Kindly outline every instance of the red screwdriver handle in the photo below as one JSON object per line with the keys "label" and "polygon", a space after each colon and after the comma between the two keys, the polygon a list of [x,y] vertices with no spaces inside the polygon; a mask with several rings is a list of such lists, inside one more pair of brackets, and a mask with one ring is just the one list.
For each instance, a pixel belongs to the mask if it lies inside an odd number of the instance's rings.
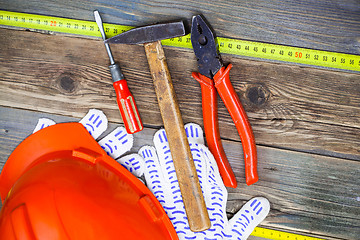
{"label": "red screwdriver handle", "polygon": [[117,97],[117,101],[122,118],[126,129],[129,134],[132,134],[140,131],[143,129],[143,125],[139,115],[138,110],[136,106],[134,98],[129,89],[127,83],[125,79],[123,79],[113,83],[113,86],[115,90]]}
{"label": "red screwdriver handle", "polygon": [[232,64],[228,64],[227,68],[223,67],[218,71],[214,77],[215,87],[226,106],[234,122],[240,137],[243,146],[243,150],[245,163],[245,170],[246,182],[248,186],[258,181],[257,166],[257,154],[255,140],[250,123],[248,119],[245,111],[241,104],[240,100],[232,85],[230,81],[229,72],[232,67]]}
{"label": "red screwdriver handle", "polygon": [[234,174],[229,163],[223,148],[220,137],[218,121],[217,99],[217,95],[213,80],[197,72],[193,72],[192,76],[200,83],[202,95],[202,102],[203,116],[204,128],[207,144],[210,151],[213,154],[216,161],[225,186],[235,188],[237,187],[237,182]]}

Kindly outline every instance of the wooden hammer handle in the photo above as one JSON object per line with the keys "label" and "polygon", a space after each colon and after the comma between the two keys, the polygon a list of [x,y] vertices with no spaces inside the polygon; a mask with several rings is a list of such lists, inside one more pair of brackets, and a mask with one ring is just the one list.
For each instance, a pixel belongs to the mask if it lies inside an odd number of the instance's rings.
{"label": "wooden hammer handle", "polygon": [[182,119],[171,78],[166,61],[165,55],[160,41],[149,43],[144,44],[146,54],[154,84],[160,110],[168,140],[170,149],[184,204],[189,223],[190,229],[195,232],[202,231],[209,229],[211,225],[198,178]]}

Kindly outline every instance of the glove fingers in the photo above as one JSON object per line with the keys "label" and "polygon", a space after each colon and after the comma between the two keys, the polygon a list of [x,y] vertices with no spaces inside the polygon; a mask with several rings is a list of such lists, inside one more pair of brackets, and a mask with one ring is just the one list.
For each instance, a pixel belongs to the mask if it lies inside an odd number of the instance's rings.
{"label": "glove fingers", "polygon": [[224,189],[226,192],[226,189],[224,185],[221,177],[219,172],[217,164],[212,154],[208,148],[204,146],[202,146],[202,148],[203,156],[208,164],[207,165],[208,183],[212,186],[217,186]]}
{"label": "glove fingers", "polygon": [[[160,129],[154,136],[154,144],[158,154],[160,161],[160,167],[164,177],[165,183],[164,185],[168,186],[167,188],[168,192],[166,194],[171,200],[173,204],[171,207],[169,204],[167,209],[165,209],[169,217],[172,222],[177,233],[180,239],[192,239],[192,237],[195,237],[195,233],[190,230],[180,190],[170,150],[165,131],[164,129]],[[195,151],[193,149],[192,153]]]}
{"label": "glove fingers", "polygon": [[202,157],[201,147],[204,143],[203,132],[200,126],[196,124],[192,123],[189,123],[185,125],[185,131],[187,135],[192,155],[196,169],[198,177],[203,193],[204,195],[204,188],[206,191],[207,187],[207,181],[206,183],[207,175],[206,177],[207,161]]}
{"label": "glove fingers", "polygon": [[186,224],[185,220],[182,218],[185,216],[185,212],[182,201],[175,203],[173,197],[172,192],[174,188],[171,188],[168,179],[165,177],[160,162],[164,159],[158,158],[155,148],[151,146],[144,146],[139,150],[139,154],[144,158],[145,162],[145,169],[144,173],[146,181],[148,187],[151,191],[156,197],[162,205],[168,216],[173,223],[176,222],[183,226],[174,226],[176,231],[181,231],[179,229]]}
{"label": "glove fingers", "polygon": [[204,145],[203,131],[199,125],[191,123],[184,126],[187,133],[191,151],[197,171],[202,190],[212,226],[209,230],[201,233],[195,233],[196,239],[222,239],[221,231],[224,231],[224,226],[227,222],[226,212],[225,210],[227,198],[227,191],[217,170],[216,162],[209,150]]}
{"label": "glove fingers", "polygon": [[202,144],[204,145],[204,141],[203,132],[202,128],[197,124],[193,123],[188,123],[183,127],[185,127],[185,131],[187,135],[190,144],[191,143],[195,143]]}
{"label": "glove fingers", "polygon": [[33,129],[33,133],[34,133],[46,127],[56,124],[53,120],[45,118],[40,118],[38,121],[38,122],[34,130]]}
{"label": "glove fingers", "polygon": [[96,139],[106,130],[108,126],[108,122],[107,118],[103,112],[99,110],[95,109],[90,109],[89,111],[84,118],[80,121],[93,137]]}
{"label": "glove fingers", "polygon": [[127,133],[125,128],[123,127],[117,127],[117,128],[105,137],[98,142],[101,147],[106,151],[108,155],[115,159],[119,157],[123,154],[131,149],[133,145],[133,135]]}
{"label": "glove fingers", "polygon": [[206,171],[206,163],[203,158],[201,152],[197,143],[190,143],[190,148],[192,155],[193,159],[196,169],[198,177],[203,193],[204,195],[204,190],[207,190],[207,185],[206,178],[207,180]]}
{"label": "glove fingers", "polygon": [[157,156],[155,148],[151,146],[145,146],[141,148],[140,148],[139,152],[137,153],[144,158],[145,167],[144,172],[146,182],[149,188],[163,206],[167,206],[169,198],[168,200],[166,197],[166,190],[165,192],[166,187],[164,184],[164,178],[161,169],[158,157]]}
{"label": "glove fingers", "polygon": [[116,161],[120,163],[123,166],[130,172],[138,178],[142,176],[144,172],[145,166],[144,160],[142,158],[139,154],[130,154],[123,157],[116,159]]}
{"label": "glove fingers", "polygon": [[268,214],[270,210],[270,205],[269,201],[265,198],[261,197],[255,197],[246,203],[233,217],[229,222],[230,229],[226,232],[234,236],[238,236],[242,239],[246,239],[252,232],[257,225],[263,221]]}
{"label": "glove fingers", "polygon": [[227,191],[218,172],[216,162],[209,150],[203,145],[199,145],[200,150],[203,161],[207,163],[206,166],[206,177],[204,186],[206,186],[205,193],[204,195],[209,215],[212,225],[211,229],[214,229],[214,237],[217,239],[222,239],[220,233],[225,231],[224,226],[226,226],[228,221],[226,215],[226,211]]}
{"label": "glove fingers", "polygon": [[168,193],[172,198],[175,205],[180,205],[176,207],[182,208],[183,203],[179,186],[171,154],[166,134],[164,128],[155,133],[154,138],[154,144],[159,158],[160,168],[163,174],[164,178],[164,182],[168,187],[169,191]]}

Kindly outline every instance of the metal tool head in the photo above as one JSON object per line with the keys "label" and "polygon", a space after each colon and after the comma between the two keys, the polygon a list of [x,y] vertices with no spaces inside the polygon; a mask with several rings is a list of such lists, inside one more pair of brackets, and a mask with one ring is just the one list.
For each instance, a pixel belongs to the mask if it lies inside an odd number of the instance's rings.
{"label": "metal tool head", "polygon": [[179,22],[164,23],[135,28],[105,40],[106,43],[111,43],[134,44],[140,44],[144,43],[153,42],[160,40],[176,37],[183,36],[185,35],[185,27],[183,21],[177,21]]}
{"label": "metal tool head", "polygon": [[214,75],[218,72],[223,65],[220,56],[218,52],[217,46],[213,32],[203,19],[201,15],[193,16],[192,22],[191,35],[191,42],[196,56],[198,61],[199,72],[209,78],[212,79]]}
{"label": "metal tool head", "polygon": [[99,28],[99,30],[104,41],[106,38],[105,33],[103,28],[103,24],[99,11],[95,10],[94,13],[95,20]]}
{"label": "metal tool head", "polygon": [[[105,42],[106,37],[105,32],[103,26],[103,24],[99,11],[95,10],[94,13],[95,20],[97,24],[102,37]],[[114,65],[115,63],[110,47],[107,43],[105,43],[105,47],[110,60],[111,65]]]}

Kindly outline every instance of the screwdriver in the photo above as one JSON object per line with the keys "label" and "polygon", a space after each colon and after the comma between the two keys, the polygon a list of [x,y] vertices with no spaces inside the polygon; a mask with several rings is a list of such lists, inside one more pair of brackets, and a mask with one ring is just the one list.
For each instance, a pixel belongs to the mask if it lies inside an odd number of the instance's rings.
{"label": "screwdriver", "polygon": [[[110,66],[109,64],[110,71],[113,81],[113,86],[115,90],[117,97],[117,101],[122,118],[126,129],[129,134],[132,134],[140,131],[143,129],[143,125],[139,115],[138,110],[136,106],[134,98],[129,89],[127,83],[118,63],[115,63],[109,44],[104,42],[106,50],[110,60]],[[102,20],[98,11],[94,11],[95,20],[99,28],[101,34],[104,41],[106,40],[106,38],[103,26]]]}

